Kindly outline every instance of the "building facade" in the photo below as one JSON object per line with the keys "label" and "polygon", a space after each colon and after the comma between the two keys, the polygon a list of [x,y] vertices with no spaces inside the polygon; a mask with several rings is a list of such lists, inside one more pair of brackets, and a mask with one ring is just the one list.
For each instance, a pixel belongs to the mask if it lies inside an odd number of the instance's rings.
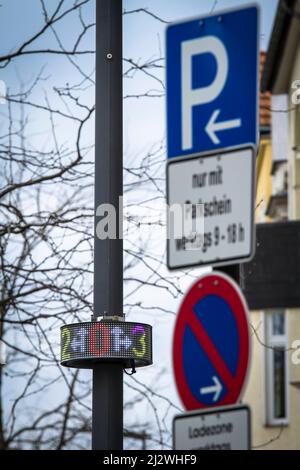
{"label": "building facade", "polygon": [[258,243],[256,256],[252,263],[242,269],[242,284],[251,309],[251,324],[253,340],[252,366],[244,401],[250,404],[252,411],[252,427],[253,449],[300,449],[300,365],[298,359],[300,354],[297,348],[300,338],[300,237],[300,0],[285,0],[279,2],[273,30],[262,73],[262,92],[270,94],[270,121],[269,134],[262,124],[261,141],[257,162],[256,222],[264,224],[257,226]]}

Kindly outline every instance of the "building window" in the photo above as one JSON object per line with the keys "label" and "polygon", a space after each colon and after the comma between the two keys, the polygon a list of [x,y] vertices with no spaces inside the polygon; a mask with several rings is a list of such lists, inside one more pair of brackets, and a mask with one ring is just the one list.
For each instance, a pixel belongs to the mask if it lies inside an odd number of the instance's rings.
{"label": "building window", "polygon": [[287,355],[288,341],[287,336],[286,313],[281,311],[266,312],[266,349],[265,353],[266,363],[266,424],[272,426],[288,424],[288,378]]}
{"label": "building window", "polygon": [[288,109],[289,111],[289,100],[288,95],[272,95],[272,155],[273,163],[287,161],[289,150],[289,126],[288,122],[289,116]]}

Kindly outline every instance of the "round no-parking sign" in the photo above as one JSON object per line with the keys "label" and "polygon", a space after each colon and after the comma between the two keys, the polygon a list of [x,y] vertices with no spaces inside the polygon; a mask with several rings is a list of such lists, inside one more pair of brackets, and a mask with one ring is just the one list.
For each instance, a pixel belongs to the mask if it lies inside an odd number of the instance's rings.
{"label": "round no-parking sign", "polygon": [[179,395],[186,409],[191,410],[233,404],[240,400],[249,369],[250,357],[250,337],[247,306],[242,293],[236,284],[226,275],[214,272],[200,278],[190,289],[181,304],[176,322],[173,341],[173,362],[175,379]]}

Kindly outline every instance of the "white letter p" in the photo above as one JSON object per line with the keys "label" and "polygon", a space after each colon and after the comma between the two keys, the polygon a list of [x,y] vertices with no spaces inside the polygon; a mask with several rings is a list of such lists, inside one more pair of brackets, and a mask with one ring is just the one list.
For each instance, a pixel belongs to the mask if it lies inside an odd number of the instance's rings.
{"label": "white letter p", "polygon": [[[192,136],[192,118],[193,106],[209,103],[217,98],[222,91],[227,80],[229,64],[228,63],[228,55],[224,44],[216,36],[208,36],[204,38],[190,40],[182,42],[181,47],[181,68],[182,90],[182,150],[188,150],[193,147]],[[196,89],[192,89],[192,73],[193,69],[192,64],[192,56],[209,53],[215,57],[217,64],[217,70],[216,75],[213,81],[210,85]]]}

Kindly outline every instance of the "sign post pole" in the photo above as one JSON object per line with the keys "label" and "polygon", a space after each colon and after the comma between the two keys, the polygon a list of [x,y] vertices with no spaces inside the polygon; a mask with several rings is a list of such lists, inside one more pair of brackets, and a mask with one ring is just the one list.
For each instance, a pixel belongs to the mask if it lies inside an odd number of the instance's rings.
{"label": "sign post pole", "polygon": [[239,285],[240,283],[240,265],[238,264],[236,265],[231,265],[225,266],[218,268],[218,272],[219,271],[223,273],[226,274],[230,277]]}
{"label": "sign post pole", "polygon": [[[96,7],[96,123],[95,174],[95,211],[102,204],[111,204],[118,214],[119,204],[119,198],[123,192],[122,131],[122,1],[96,0]],[[97,450],[121,450],[123,446],[123,365],[121,361],[114,363],[98,363],[93,369],[92,432],[92,449]],[[117,239],[98,240],[95,232],[94,259],[94,321],[100,316],[123,316],[123,247],[122,238],[117,235]],[[100,218],[95,216],[95,227]]]}

